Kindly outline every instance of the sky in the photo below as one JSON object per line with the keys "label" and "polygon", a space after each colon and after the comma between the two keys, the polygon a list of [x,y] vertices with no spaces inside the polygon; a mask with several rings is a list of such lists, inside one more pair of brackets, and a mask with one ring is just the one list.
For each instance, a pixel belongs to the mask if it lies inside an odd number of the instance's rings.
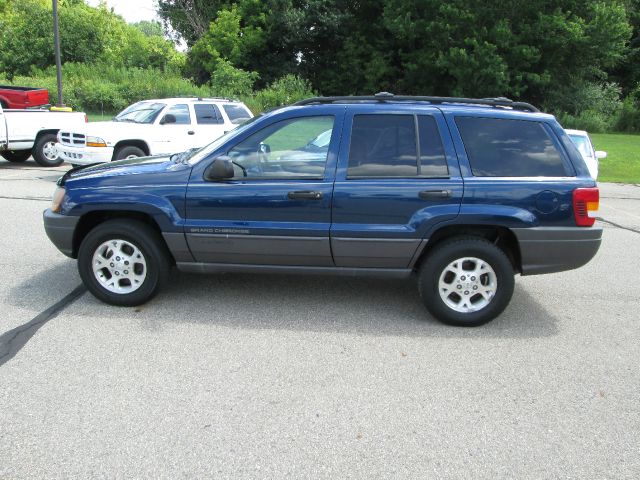
{"label": "sky", "polygon": [[[156,13],[154,0],[106,0],[107,6],[115,11],[115,13],[121,15],[129,23],[134,23],[143,20],[159,20]],[[86,0],[86,3],[92,6],[97,6],[101,0]]]}

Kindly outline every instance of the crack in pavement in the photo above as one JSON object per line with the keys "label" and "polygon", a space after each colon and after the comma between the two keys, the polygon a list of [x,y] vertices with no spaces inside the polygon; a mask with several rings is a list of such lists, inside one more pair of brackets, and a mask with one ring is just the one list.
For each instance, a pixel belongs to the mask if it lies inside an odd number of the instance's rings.
{"label": "crack in pavement", "polygon": [[629,227],[624,226],[604,219],[600,217],[597,217],[597,220],[615,227],[635,233],[640,234],[640,230]]}
{"label": "crack in pavement", "polygon": [[0,196],[0,199],[8,199],[21,200],[42,201],[47,201],[47,202],[51,201],[51,198],[47,197],[28,197],[8,196]]}
{"label": "crack in pavement", "polygon": [[79,285],[71,292],[64,297],[59,301],[42,312],[28,322],[24,324],[6,332],[0,336],[0,367],[6,363],[16,355],[42,326],[50,320],[54,318],[67,307],[85,293],[86,289],[83,285]]}

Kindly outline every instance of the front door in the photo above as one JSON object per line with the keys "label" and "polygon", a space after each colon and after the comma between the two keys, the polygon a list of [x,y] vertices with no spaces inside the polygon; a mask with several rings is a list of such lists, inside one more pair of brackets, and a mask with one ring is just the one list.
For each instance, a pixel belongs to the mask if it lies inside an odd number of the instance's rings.
{"label": "front door", "polygon": [[344,135],[349,141],[343,140],[336,177],[333,205],[333,222],[331,230],[331,244],[335,264],[340,267],[407,268],[421,243],[436,223],[454,218],[458,215],[463,191],[463,184],[454,148],[444,119],[439,109],[427,106],[403,107],[395,111],[367,106],[350,106],[345,117]]}
{"label": "front door", "polygon": [[156,121],[157,125],[149,126],[152,137],[152,155],[180,153],[196,146],[193,140],[195,133],[192,116],[188,104],[175,104],[165,109]]}
{"label": "front door", "polygon": [[[194,168],[187,192],[187,217],[185,231],[189,246],[197,262],[210,263],[306,266],[333,266],[329,239],[333,182],[344,107],[327,106],[316,109],[313,115],[292,117],[290,112],[273,117],[268,124],[262,123],[258,129],[240,136],[237,143],[222,152],[233,160],[235,175],[231,180],[212,182],[204,179],[203,171],[213,159],[203,160]],[[318,147],[312,142],[322,134],[332,136],[329,143]]]}

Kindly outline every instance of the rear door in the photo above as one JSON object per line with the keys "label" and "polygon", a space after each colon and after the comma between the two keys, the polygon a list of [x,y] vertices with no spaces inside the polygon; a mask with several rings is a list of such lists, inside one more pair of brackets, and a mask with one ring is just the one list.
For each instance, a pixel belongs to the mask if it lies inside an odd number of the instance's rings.
{"label": "rear door", "polygon": [[[308,110],[302,115],[283,114],[261,123],[218,154],[230,156],[234,163],[235,177],[225,181],[207,181],[202,174],[214,159],[203,160],[194,167],[186,196],[187,216],[185,231],[190,249],[197,262],[254,265],[333,266],[329,241],[332,190],[344,108],[326,106]],[[323,148],[317,148],[309,145],[314,138],[328,130],[332,140]]]}
{"label": "rear door", "polygon": [[194,132],[192,140],[195,147],[201,147],[210,143],[222,135],[233,127],[226,125],[219,106],[213,103],[205,102],[203,103],[193,103],[195,122],[192,129]]}
{"label": "rear door", "polygon": [[407,268],[422,241],[436,223],[458,216],[463,192],[463,185],[455,152],[446,123],[439,109],[426,106],[413,107],[403,106],[395,110],[368,105],[348,106],[343,137],[335,183],[332,215],[331,244],[335,265],[343,267]]}

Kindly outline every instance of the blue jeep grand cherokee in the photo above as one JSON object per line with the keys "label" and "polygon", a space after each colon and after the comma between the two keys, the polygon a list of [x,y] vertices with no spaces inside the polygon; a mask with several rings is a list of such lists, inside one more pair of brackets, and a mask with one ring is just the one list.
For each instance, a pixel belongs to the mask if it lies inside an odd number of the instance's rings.
{"label": "blue jeep grand cherokee", "polygon": [[401,97],[385,93],[369,97],[323,97],[310,99],[259,116],[197,151],[170,156],[120,161],[68,171],[59,181],[51,209],[43,214],[48,237],[64,254],[77,259],[80,277],[98,299],[117,305],[133,306],[150,300],[168,279],[173,265],[186,272],[270,272],[405,277],[415,273],[426,308],[441,321],[458,325],[479,325],[501,314],[513,294],[515,273],[526,275],[556,272],[581,267],[595,255],[601,242],[601,229],[593,227],[599,200],[598,189],[577,149],[554,118],[527,104],[502,98],[481,100],[434,97]]}

